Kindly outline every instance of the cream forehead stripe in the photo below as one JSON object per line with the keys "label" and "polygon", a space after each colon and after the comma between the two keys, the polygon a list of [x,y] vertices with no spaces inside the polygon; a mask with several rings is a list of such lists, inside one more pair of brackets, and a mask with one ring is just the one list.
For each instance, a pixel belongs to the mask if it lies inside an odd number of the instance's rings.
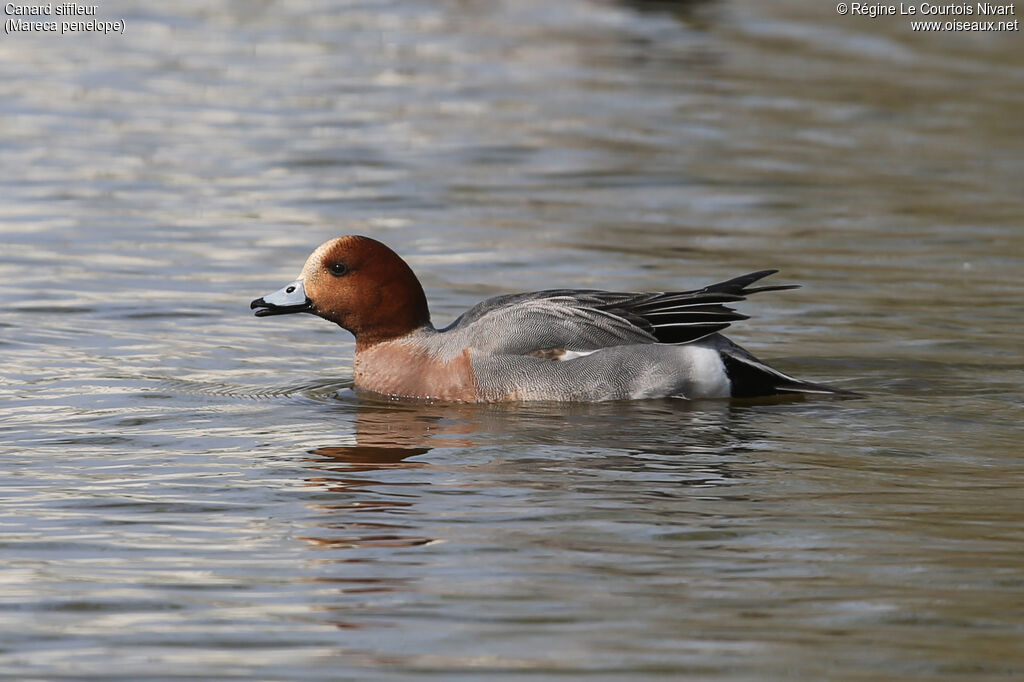
{"label": "cream forehead stripe", "polygon": [[340,239],[334,239],[323,244],[316,249],[307,259],[300,274],[300,279],[316,280],[321,273],[321,266],[326,255],[331,250],[342,240]]}
{"label": "cream forehead stripe", "polygon": [[345,237],[339,237],[316,247],[316,250],[311,253],[302,267],[302,272],[299,273],[299,279],[313,282],[318,279],[323,272],[322,266],[329,253],[345,241]]}

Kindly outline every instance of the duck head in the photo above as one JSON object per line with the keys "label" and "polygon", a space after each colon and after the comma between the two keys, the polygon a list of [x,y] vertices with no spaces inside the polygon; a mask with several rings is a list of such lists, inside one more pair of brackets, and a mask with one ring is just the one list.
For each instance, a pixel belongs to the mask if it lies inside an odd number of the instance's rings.
{"label": "duck head", "polygon": [[364,236],[343,236],[324,243],[309,256],[298,278],[277,291],[252,301],[250,306],[258,317],[304,312],[315,314],[348,330],[356,337],[357,349],[403,336],[430,323],[429,311],[422,287],[412,270],[395,252],[380,242]]}

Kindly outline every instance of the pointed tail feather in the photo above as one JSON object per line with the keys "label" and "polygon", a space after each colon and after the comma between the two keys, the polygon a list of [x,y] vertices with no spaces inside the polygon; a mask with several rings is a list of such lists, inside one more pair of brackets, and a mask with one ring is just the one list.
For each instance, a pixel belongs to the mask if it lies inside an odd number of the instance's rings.
{"label": "pointed tail feather", "polygon": [[771,285],[752,288],[747,288],[752,284],[770,275],[777,273],[778,269],[768,269],[739,276],[729,280],[710,285],[700,290],[700,292],[717,293],[724,293],[744,297],[754,293],[770,291],[778,291],[799,288],[801,285]]}
{"label": "pointed tail feather", "polygon": [[735,346],[736,353],[733,349],[720,349],[720,355],[731,385],[731,396],[735,398],[748,398],[787,394],[818,394],[846,398],[863,397],[857,393],[823,384],[801,380],[787,375],[764,364],[738,346]]}

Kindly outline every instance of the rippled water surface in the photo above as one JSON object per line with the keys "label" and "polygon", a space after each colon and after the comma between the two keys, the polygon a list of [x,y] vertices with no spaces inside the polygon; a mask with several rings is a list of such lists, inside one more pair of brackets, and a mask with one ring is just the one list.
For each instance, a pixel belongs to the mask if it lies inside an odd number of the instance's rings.
{"label": "rippled water surface", "polygon": [[[7,679],[442,679],[975,680],[1024,678],[1024,484],[1021,339],[1024,334],[1024,46],[1018,33],[913,33],[904,17],[838,16],[832,3],[521,1],[135,3],[105,0],[97,18],[125,20],[125,35],[4,35],[0,41],[0,351],[0,485],[0,677]],[[394,246],[421,275],[439,325],[487,295],[557,286],[642,290],[688,288],[770,266],[803,289],[756,296],[730,335],[783,370],[865,393],[864,400],[750,404],[649,401],[629,404],[464,406],[375,404],[350,395],[352,337],[313,316],[253,319],[247,302],[290,281],[315,245],[343,233],[366,233]]]}

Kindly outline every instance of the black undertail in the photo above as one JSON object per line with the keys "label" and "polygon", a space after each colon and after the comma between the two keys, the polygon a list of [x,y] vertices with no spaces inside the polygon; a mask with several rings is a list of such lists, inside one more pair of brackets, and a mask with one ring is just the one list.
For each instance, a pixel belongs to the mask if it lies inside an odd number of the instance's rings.
{"label": "black undertail", "polygon": [[796,379],[766,365],[743,349],[723,337],[718,337],[729,346],[718,350],[731,386],[731,398],[752,398],[777,395],[810,394],[817,394],[848,398],[861,397],[858,393],[823,384]]}

